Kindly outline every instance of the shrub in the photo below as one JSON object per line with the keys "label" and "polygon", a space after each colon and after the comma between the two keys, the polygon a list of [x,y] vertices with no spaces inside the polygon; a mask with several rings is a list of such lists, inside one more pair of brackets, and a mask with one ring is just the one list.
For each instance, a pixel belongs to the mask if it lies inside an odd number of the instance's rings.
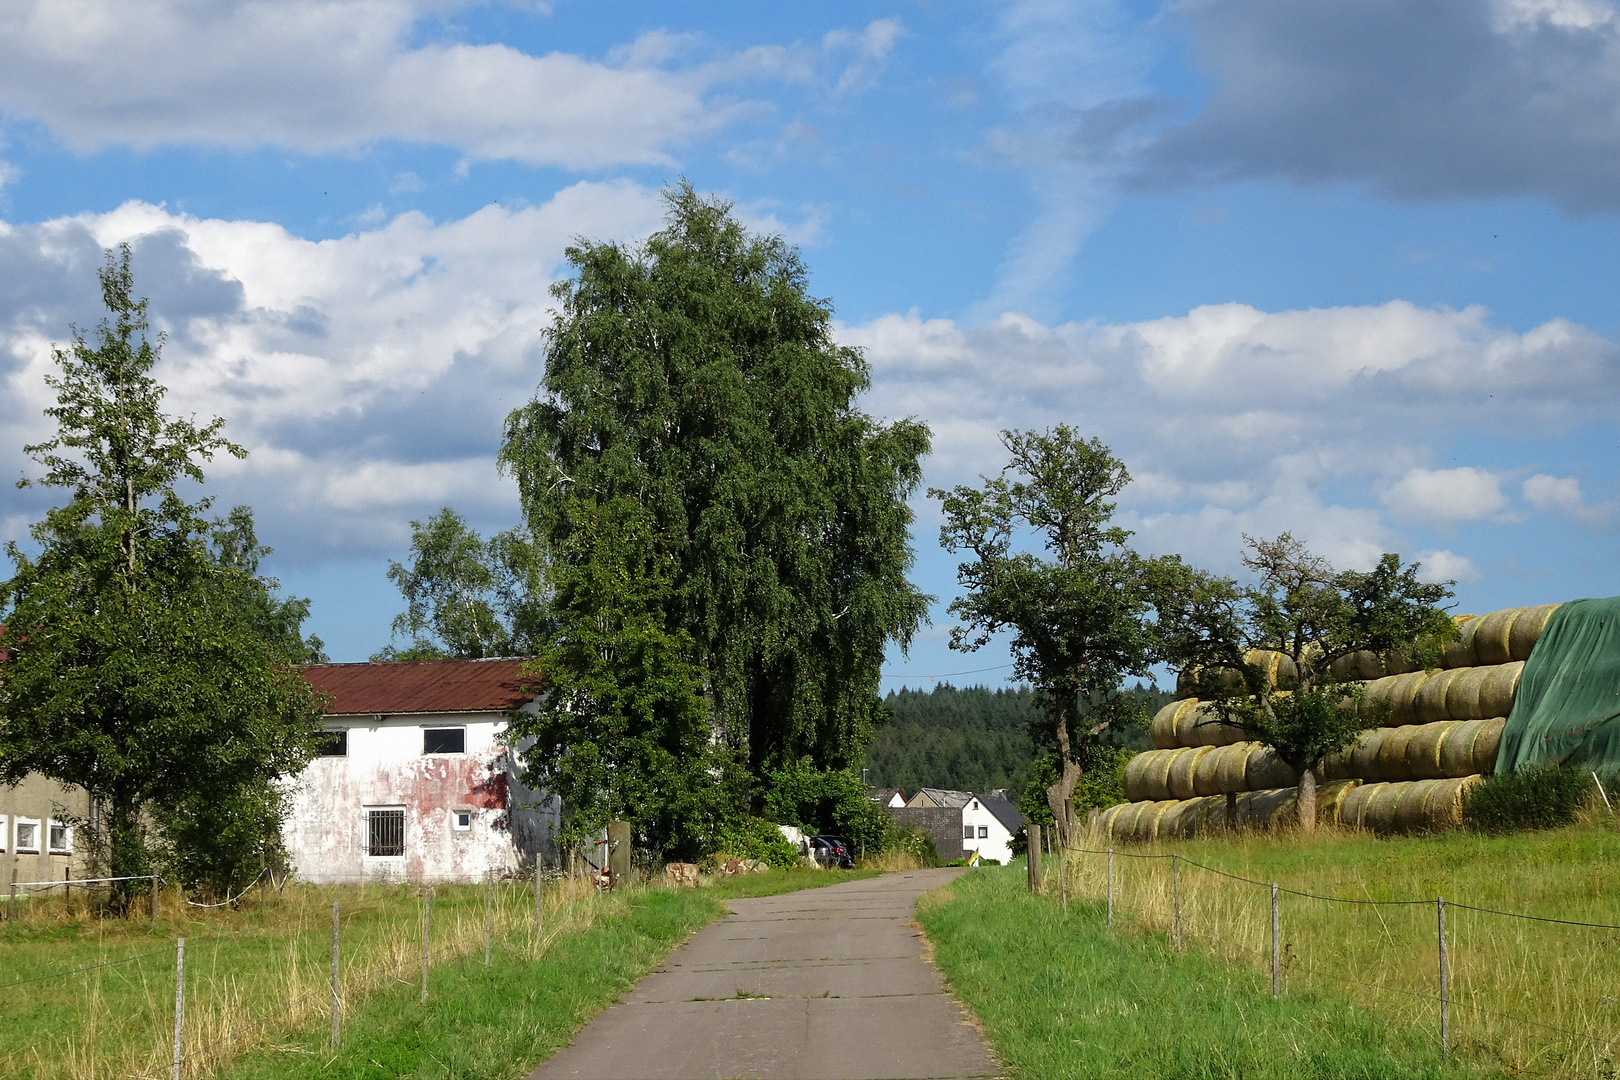
{"label": "shrub", "polygon": [[1090,809],[1099,809],[1125,802],[1124,774],[1126,766],[1135,755],[1134,751],[1121,747],[1097,745],[1087,749],[1085,771],[1078,783],[1074,795],[1074,805],[1083,821]]}
{"label": "shrub", "polygon": [[895,832],[887,850],[893,851],[914,857],[925,867],[936,867],[940,865],[936,846],[929,835],[914,824],[909,824]]}
{"label": "shrub", "polygon": [[[1462,806],[1463,820],[1468,827],[1487,833],[1504,833],[1519,830],[1557,828],[1573,823],[1585,802],[1598,797],[1590,771],[1548,765],[1490,777],[1467,792]],[[1613,782],[1606,785],[1613,791]]]}
{"label": "shrub", "polygon": [[868,798],[857,774],[846,770],[817,770],[807,758],[769,774],[769,789],[766,796],[766,812],[774,821],[798,827],[810,833],[831,833],[845,838],[857,856],[883,851],[892,840],[895,828],[892,818],[884,807]]}
{"label": "shrub", "polygon": [[766,819],[755,817],[745,817],[732,820],[723,825],[717,837],[716,858],[758,859],[774,867],[786,869],[798,865],[801,861],[798,848],[784,837],[776,825]]}

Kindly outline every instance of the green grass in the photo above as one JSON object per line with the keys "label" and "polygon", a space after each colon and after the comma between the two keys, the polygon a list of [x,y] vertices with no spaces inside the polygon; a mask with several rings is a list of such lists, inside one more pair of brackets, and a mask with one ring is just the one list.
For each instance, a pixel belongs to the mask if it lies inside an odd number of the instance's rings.
{"label": "green grass", "polygon": [[1145,1080],[1297,1080],[1303,1078],[1378,1080],[1486,1075],[1466,1062],[1441,1057],[1433,1030],[1397,1024],[1341,997],[1298,992],[1273,1001],[1267,977],[1195,950],[1177,953],[1162,937],[1104,931],[1100,906],[1089,902],[1071,903],[1066,917],[1058,903],[1028,894],[1022,866],[974,871],[919,904],[919,920],[936,948],[935,958],[954,990],[979,1017],[999,1058],[1015,1076],[1038,1080],[1074,1077],[1141,1078]]}
{"label": "green grass", "polygon": [[[525,882],[507,882],[495,892],[493,969],[483,968],[485,893],[481,886],[440,886],[434,900],[431,996],[425,1011],[415,1005],[421,961],[421,898],[411,886],[290,887],[236,911],[183,908],[170,895],[157,921],[99,919],[50,904],[33,904],[24,921],[0,924],[0,984],[56,974],[137,956],[143,959],[16,987],[0,999],[0,1076],[62,1080],[167,1075],[172,1028],[174,938],[187,937],[187,1077],[215,1076],[240,1067],[251,1075],[306,1075],[329,1060],[320,1054],[328,1028],[331,900],[342,901],[344,1029],[358,1041],[330,1064],[338,1076],[371,1060],[416,1061],[400,1075],[434,1075],[432,1062],[454,1053],[447,1036],[488,1023],[515,1029],[510,1038],[478,1038],[474,1051],[486,1072],[457,1066],[457,1076],[518,1076],[523,1070],[510,1054],[531,1055],[551,1046],[650,967],[688,933],[721,914],[727,897],[772,894],[868,875],[796,870],[732,879],[698,890],[639,889],[606,896],[549,886],[542,942],[533,939],[533,894]],[[511,991],[514,980],[533,994],[539,982],[550,987],[539,1004]]]}

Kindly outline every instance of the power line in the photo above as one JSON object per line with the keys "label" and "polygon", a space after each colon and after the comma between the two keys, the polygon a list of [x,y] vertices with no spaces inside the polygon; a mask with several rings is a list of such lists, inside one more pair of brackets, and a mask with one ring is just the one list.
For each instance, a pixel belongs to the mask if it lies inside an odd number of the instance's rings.
{"label": "power line", "polygon": [[1014,666],[1013,662],[989,667],[955,672],[931,674],[912,674],[908,673],[892,674],[882,674],[880,678],[893,679],[935,679],[1000,670]]}

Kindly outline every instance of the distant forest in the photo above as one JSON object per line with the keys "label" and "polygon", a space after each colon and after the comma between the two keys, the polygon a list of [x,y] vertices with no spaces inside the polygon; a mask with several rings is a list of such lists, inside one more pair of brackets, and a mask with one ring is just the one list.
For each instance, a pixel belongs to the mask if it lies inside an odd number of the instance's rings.
{"label": "distant forest", "polygon": [[[1032,689],[1026,687],[992,689],[982,686],[958,688],[946,683],[927,691],[908,689],[889,692],[884,702],[893,716],[878,729],[866,757],[866,781],[871,786],[901,788],[909,798],[922,786],[982,792],[1004,787],[1015,802],[1025,788],[1035,753],[1027,724],[1037,716]],[[1132,749],[1151,748],[1147,733],[1132,731],[1123,742]],[[1150,711],[1172,695],[1143,690]]]}

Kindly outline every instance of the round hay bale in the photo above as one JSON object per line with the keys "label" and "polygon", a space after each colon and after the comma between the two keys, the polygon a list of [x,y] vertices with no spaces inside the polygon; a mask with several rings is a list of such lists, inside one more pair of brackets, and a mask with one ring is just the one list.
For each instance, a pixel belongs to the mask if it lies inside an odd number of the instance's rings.
{"label": "round hay bale", "polygon": [[1223,754],[1227,748],[1204,748],[1207,752],[1196,761],[1193,774],[1194,795],[1203,797],[1219,795],[1223,793],[1219,785],[1219,770]]}
{"label": "round hay bale", "polygon": [[1407,783],[1391,783],[1379,784],[1379,790],[1371,796],[1361,818],[1361,826],[1381,835],[1386,835],[1394,832],[1396,809],[1401,797],[1407,789]]}
{"label": "round hay bale", "polygon": [[1448,778],[1467,775],[1475,771],[1473,760],[1472,744],[1482,727],[1488,721],[1468,720],[1456,722],[1447,732],[1439,747],[1439,776]]}
{"label": "round hay bale", "polygon": [[1384,716],[1373,715],[1368,717],[1372,722],[1384,726],[1393,727],[1414,723],[1416,715],[1414,699],[1431,676],[1431,671],[1423,670],[1392,677],[1389,688],[1381,698],[1388,704],[1388,713]]}
{"label": "round hay bale", "polygon": [[1508,663],[1512,660],[1510,639],[1512,624],[1527,608],[1511,608],[1490,613],[1482,618],[1475,634],[1474,644],[1478,665],[1492,665]]}
{"label": "round hay bale", "polygon": [[1112,837],[1111,827],[1113,820],[1124,807],[1131,804],[1123,803],[1109,806],[1101,809],[1092,823],[1092,827],[1103,836]]}
{"label": "round hay bale", "polygon": [[1257,746],[1247,754],[1245,775],[1246,787],[1251,790],[1259,790],[1290,787],[1298,783],[1298,773],[1278,756],[1273,748],[1265,746]]}
{"label": "round hay bale", "polygon": [[1394,728],[1373,728],[1363,733],[1348,751],[1348,771],[1350,776],[1359,778],[1365,782],[1382,782],[1386,780],[1379,763],[1384,742],[1390,733],[1400,729]]}
{"label": "round hay bale", "polygon": [[1479,617],[1475,615],[1462,615],[1454,617],[1456,636],[1444,646],[1443,666],[1447,668],[1474,667],[1478,662],[1474,647],[1474,635],[1479,623]]}
{"label": "round hay bale", "polygon": [[1219,749],[1220,761],[1216,767],[1216,784],[1219,794],[1249,791],[1247,781],[1247,757],[1253,748],[1253,744],[1231,744]]}
{"label": "round hay bale", "polygon": [[1248,736],[1241,728],[1221,720],[1217,711],[1206,702],[1187,712],[1184,719],[1178,722],[1178,735],[1181,739],[1181,746],[1223,746],[1247,740]]}
{"label": "round hay bale", "polygon": [[1153,718],[1150,730],[1154,747],[1158,749],[1171,749],[1181,744],[1177,741],[1177,722],[1181,713],[1196,707],[1198,703],[1196,698],[1170,702],[1159,710]]}
{"label": "round hay bale", "polygon": [[1446,775],[1441,763],[1441,749],[1446,738],[1458,725],[1460,721],[1442,721],[1438,723],[1420,726],[1407,743],[1404,757],[1408,775],[1414,779],[1436,779]]}
{"label": "round hay bale", "polygon": [[1242,793],[1239,797],[1239,821],[1250,828],[1268,828],[1288,823],[1285,819],[1292,819],[1296,792],[1292,787]]}
{"label": "round hay bale", "polygon": [[1468,788],[1480,781],[1481,777],[1474,775],[1436,781],[1436,786],[1427,799],[1425,805],[1426,829],[1433,831],[1459,827],[1462,823],[1461,809],[1463,797]]}
{"label": "round hay bale", "polygon": [[1157,836],[1162,839],[1191,837],[1197,829],[1199,811],[1201,800],[1179,800],[1161,815],[1158,822]]}
{"label": "round hay bale", "polygon": [[1535,606],[1526,609],[1513,623],[1509,635],[1509,650],[1512,661],[1527,661],[1535,644],[1543,632],[1554,611],[1562,605],[1556,603]]}
{"label": "round hay bale", "polygon": [[1403,789],[1395,803],[1393,822],[1393,831],[1401,833],[1414,833],[1426,831],[1430,822],[1425,811],[1426,800],[1436,785],[1444,781],[1428,779],[1401,785]]}
{"label": "round hay bale", "polygon": [[1339,824],[1357,828],[1365,827],[1363,821],[1367,808],[1376,792],[1385,785],[1378,783],[1363,783],[1348,791],[1339,808]]}
{"label": "round hay bale", "polygon": [[1110,832],[1115,840],[1123,841],[1130,839],[1133,833],[1136,819],[1143,809],[1154,805],[1149,801],[1135,801],[1125,805],[1110,823]]}
{"label": "round hay bale", "polygon": [[1124,790],[1126,798],[1134,802],[1147,798],[1150,790],[1148,774],[1154,758],[1158,755],[1171,752],[1163,750],[1155,750],[1137,754],[1128,761],[1124,773]]}
{"label": "round hay bale", "polygon": [[1319,825],[1335,824],[1340,821],[1342,807],[1350,792],[1361,786],[1360,780],[1348,779],[1323,784],[1319,786],[1317,796],[1317,821]]}
{"label": "round hay bale", "polygon": [[1197,764],[1204,757],[1213,752],[1213,748],[1199,747],[1170,751],[1174,755],[1167,773],[1167,789],[1169,797],[1184,800],[1196,798],[1195,777]]}
{"label": "round hay bale", "polygon": [[1409,742],[1419,729],[1418,725],[1404,725],[1398,728],[1384,730],[1377,759],[1378,772],[1383,780],[1391,782],[1409,781],[1411,777],[1406,765],[1406,749]]}
{"label": "round hay bale", "polygon": [[1179,805],[1179,800],[1159,800],[1152,803],[1139,815],[1134,824],[1132,838],[1140,842],[1151,842],[1158,837],[1160,820],[1170,811]]}
{"label": "round hay bale", "polygon": [[1481,718],[1480,693],[1491,669],[1483,667],[1470,667],[1457,670],[1447,689],[1445,704],[1445,719],[1464,720]]}
{"label": "round hay bale", "polygon": [[1467,673],[1467,669],[1444,669],[1436,672],[1425,681],[1414,696],[1414,723],[1427,724],[1451,718],[1446,709],[1447,695],[1451,685],[1461,676]]}
{"label": "round hay bale", "polygon": [[[1351,746],[1333,752],[1325,756],[1319,768],[1321,778],[1325,781],[1337,781],[1354,777],[1351,767],[1351,756],[1356,744],[1352,742]],[[1357,741],[1367,736],[1365,732]]]}
{"label": "round hay bale", "polygon": [[1518,685],[1523,669],[1523,662],[1514,662],[1495,666],[1489,669],[1479,694],[1479,716],[1474,718],[1484,719],[1509,716],[1512,710]]}
{"label": "round hay bale", "polygon": [[1507,721],[1505,716],[1488,720],[1482,721],[1478,734],[1472,742],[1472,751],[1473,773],[1483,775],[1491,775],[1495,772],[1502,735]]}
{"label": "round hay bale", "polygon": [[1381,654],[1368,650],[1362,650],[1339,658],[1329,667],[1333,676],[1342,681],[1369,681],[1379,679],[1394,673],[1387,669],[1385,658]]}
{"label": "round hay bale", "polygon": [[1152,751],[1154,758],[1145,768],[1144,778],[1146,791],[1142,797],[1157,801],[1169,798],[1168,773],[1178,751],[1173,750]]}

